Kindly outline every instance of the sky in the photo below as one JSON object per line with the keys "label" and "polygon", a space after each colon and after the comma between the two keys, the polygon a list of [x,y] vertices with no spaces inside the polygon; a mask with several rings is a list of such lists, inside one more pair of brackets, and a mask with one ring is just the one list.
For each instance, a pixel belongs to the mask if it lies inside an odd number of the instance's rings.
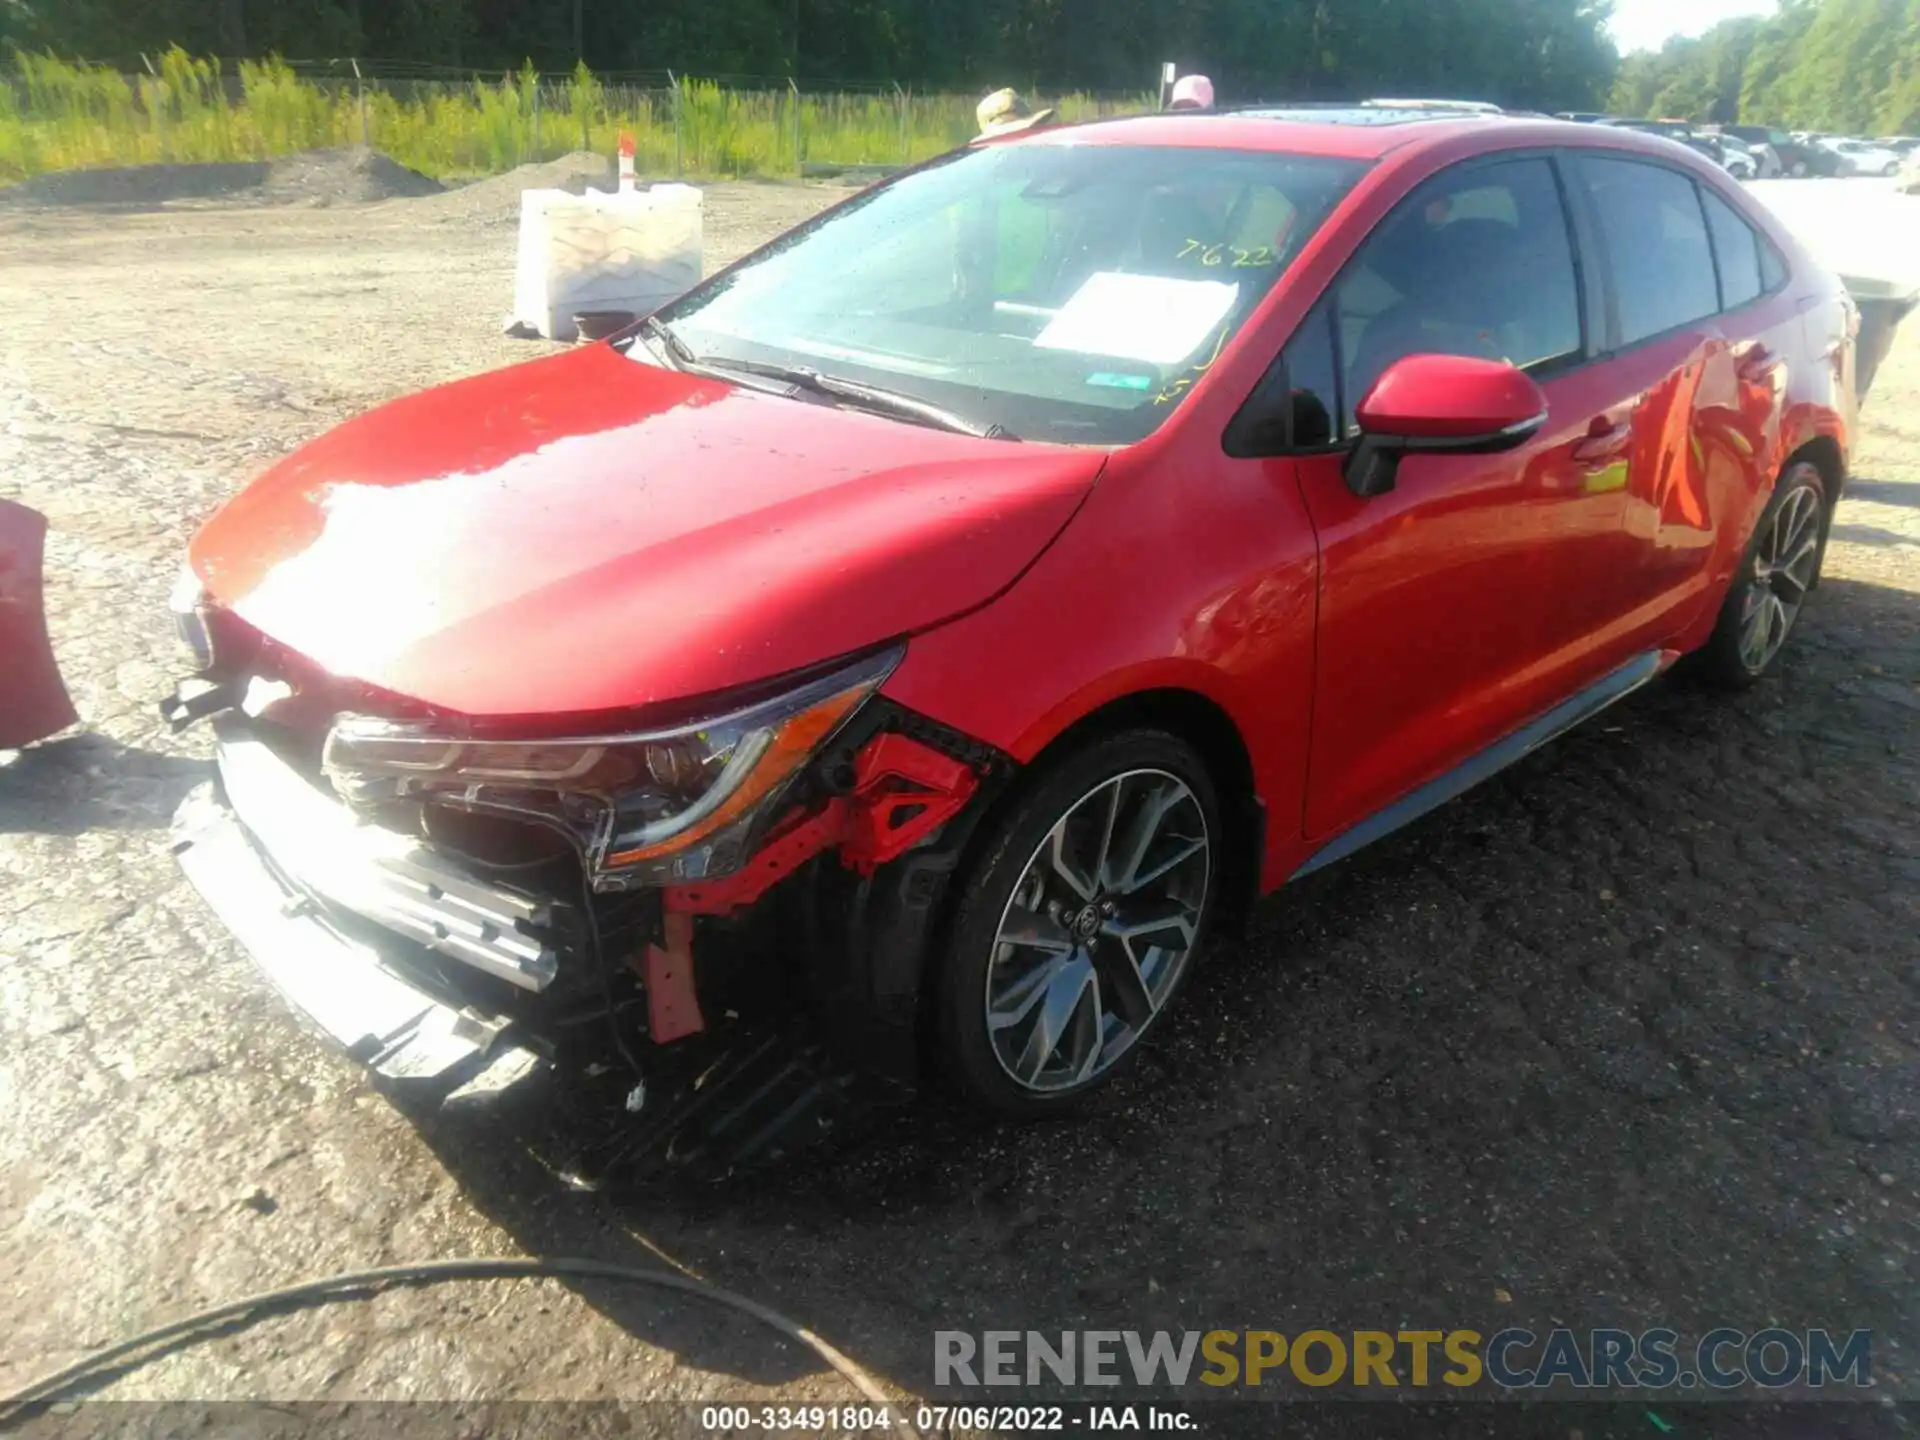
{"label": "sky", "polygon": [[1675,35],[1696,36],[1720,21],[1741,16],[1772,13],[1776,7],[1772,0],[1614,0],[1611,32],[1622,54],[1640,49],[1657,49],[1668,38]]}

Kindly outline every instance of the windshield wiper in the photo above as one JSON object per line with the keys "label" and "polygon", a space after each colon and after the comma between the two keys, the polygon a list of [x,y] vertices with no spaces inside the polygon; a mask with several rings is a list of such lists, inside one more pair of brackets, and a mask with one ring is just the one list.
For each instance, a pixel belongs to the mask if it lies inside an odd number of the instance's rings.
{"label": "windshield wiper", "polygon": [[985,426],[941,406],[906,394],[817,371],[807,367],[789,367],[757,361],[700,357],[695,361],[701,368],[737,372],[775,380],[831,398],[848,400],[866,408],[979,438],[1016,440],[1020,439],[997,422]]}
{"label": "windshield wiper", "polygon": [[[692,350],[671,327],[654,317],[650,316],[641,322],[640,336],[659,342],[659,350],[648,346],[648,354],[658,357],[664,352],[664,360],[670,369],[711,379],[736,382],[741,373],[759,375],[744,365],[735,365],[724,368],[719,364],[705,359]],[[779,371],[771,384],[749,387],[781,395],[791,395],[794,385],[784,371]]]}
{"label": "windshield wiper", "polygon": [[649,315],[641,323],[640,329],[643,336],[659,341],[677,367],[684,369],[694,369],[699,367],[699,359],[677,333],[654,315]]}
{"label": "windshield wiper", "polygon": [[677,369],[712,376],[727,372],[769,379],[831,398],[851,400],[867,408],[979,438],[1016,440],[1020,439],[996,422],[985,426],[940,406],[902,393],[822,373],[806,367],[790,367],[749,360],[721,359],[697,355],[674,330],[655,316],[648,316],[640,325],[641,335],[657,340]]}

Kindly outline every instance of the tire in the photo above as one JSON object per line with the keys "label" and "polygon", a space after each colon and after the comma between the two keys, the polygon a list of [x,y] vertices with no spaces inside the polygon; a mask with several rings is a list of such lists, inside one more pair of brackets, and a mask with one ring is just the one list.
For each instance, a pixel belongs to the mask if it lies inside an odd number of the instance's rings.
{"label": "tire", "polygon": [[1803,160],[1797,160],[1793,163],[1790,173],[1793,178],[1805,178],[1808,174],[1808,164]]}
{"label": "tire", "polygon": [[1817,584],[1824,552],[1830,503],[1822,474],[1810,461],[1792,463],[1779,478],[1729,588],[1712,635],[1700,654],[1702,676],[1725,689],[1745,689],[1767,674],[1788,640],[1809,592]]}
{"label": "tire", "polygon": [[[1094,740],[1045,767],[989,824],[964,878],[934,992],[936,1042],[945,1077],[967,1102],[1015,1117],[1037,1118],[1066,1112],[1123,1070],[1137,1055],[1140,1041],[1175,1001],[1205,943],[1217,907],[1224,833],[1217,790],[1203,760],[1188,742],[1162,730],[1133,729]],[[1175,944],[1149,944],[1149,935]]]}

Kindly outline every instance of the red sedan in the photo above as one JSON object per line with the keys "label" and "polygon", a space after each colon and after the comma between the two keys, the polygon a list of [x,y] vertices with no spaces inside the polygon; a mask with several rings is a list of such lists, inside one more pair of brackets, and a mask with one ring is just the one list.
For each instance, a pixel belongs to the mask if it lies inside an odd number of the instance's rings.
{"label": "red sedan", "polygon": [[657,1078],[735,1036],[802,1030],[869,1074],[942,1077],[977,1104],[1023,1115],[1062,1109],[1119,1073],[1221,929],[1257,897],[1401,827],[1689,656],[1705,676],[1740,687],[1770,670],[1816,582],[1853,430],[1853,310],[1841,287],[1721,171],[1682,146],[1620,129],[1372,107],[1154,116],[1029,132],[948,155],[858,195],[743,260],[613,340],[400,400],[320,439],[265,474],[199,532],[174,607],[201,670],[168,704],[179,723],[215,716],[221,779],[181,812],[182,864],[263,968],[336,1037],[385,1074],[454,1083],[489,1065],[594,1068]]}

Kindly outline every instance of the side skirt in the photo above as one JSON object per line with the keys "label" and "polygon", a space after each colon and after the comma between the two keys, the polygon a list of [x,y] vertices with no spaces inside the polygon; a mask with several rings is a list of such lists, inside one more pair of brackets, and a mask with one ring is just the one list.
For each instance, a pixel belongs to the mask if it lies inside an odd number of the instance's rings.
{"label": "side skirt", "polygon": [[1420,818],[1477,785],[1649,682],[1663,669],[1667,658],[1660,650],[1643,653],[1474,756],[1340,834],[1314,854],[1288,879],[1296,880],[1343,859]]}

